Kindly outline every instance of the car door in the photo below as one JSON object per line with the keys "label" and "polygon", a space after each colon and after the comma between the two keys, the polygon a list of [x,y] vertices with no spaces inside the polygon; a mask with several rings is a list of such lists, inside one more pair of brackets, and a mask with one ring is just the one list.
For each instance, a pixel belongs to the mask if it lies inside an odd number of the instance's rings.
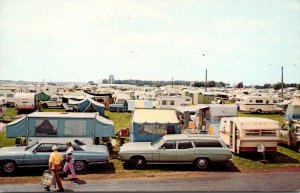
{"label": "car door", "polygon": [[177,161],[182,162],[187,162],[193,161],[193,158],[195,153],[195,149],[192,144],[191,141],[187,140],[185,141],[178,141],[177,150],[177,154],[176,152],[177,157]]}
{"label": "car door", "polygon": [[288,124],[289,123],[284,123],[281,128],[279,132],[280,132],[280,139],[282,143],[287,144],[288,144],[288,132],[290,128]]}
{"label": "car door", "polygon": [[24,156],[24,166],[29,166],[33,165],[38,166],[48,165],[49,158],[52,151],[52,147],[56,144],[42,143],[37,147],[37,148],[32,151],[28,151]]}
{"label": "car door", "polygon": [[171,162],[176,161],[176,141],[170,140],[168,141],[166,141],[161,147],[157,149],[157,152],[159,159],[160,162]]}

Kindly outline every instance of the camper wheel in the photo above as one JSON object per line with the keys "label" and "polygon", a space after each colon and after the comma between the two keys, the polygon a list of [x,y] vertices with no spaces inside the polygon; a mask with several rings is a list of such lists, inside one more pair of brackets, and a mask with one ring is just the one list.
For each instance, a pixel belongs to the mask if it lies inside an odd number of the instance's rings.
{"label": "camper wheel", "polygon": [[259,109],[255,112],[260,113],[262,113],[262,111],[263,110]]}
{"label": "camper wheel", "polygon": [[138,169],[144,169],[146,165],[146,161],[144,157],[140,156],[135,156],[137,157],[134,157],[132,162],[134,167]]}
{"label": "camper wheel", "polygon": [[74,162],[74,168],[76,172],[79,172],[84,171],[87,165],[88,164],[84,161],[83,161],[78,160]]}
{"label": "camper wheel", "polygon": [[202,170],[207,168],[208,167],[208,163],[209,163],[207,158],[199,158],[195,160],[195,165],[197,168]]}
{"label": "camper wheel", "polygon": [[2,165],[1,163],[1,167],[3,171],[7,174],[12,174],[16,171],[17,167],[15,162],[13,161],[4,161]]}

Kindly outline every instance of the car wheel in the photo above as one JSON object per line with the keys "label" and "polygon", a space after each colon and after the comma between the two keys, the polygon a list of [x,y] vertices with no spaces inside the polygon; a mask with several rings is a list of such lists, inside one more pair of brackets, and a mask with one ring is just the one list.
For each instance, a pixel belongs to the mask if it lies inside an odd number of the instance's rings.
{"label": "car wheel", "polygon": [[262,111],[263,110],[259,109],[255,112],[260,113],[262,113]]}
{"label": "car wheel", "polygon": [[207,168],[209,163],[207,159],[205,158],[199,158],[195,161],[195,165],[197,168],[202,170]]}
{"label": "car wheel", "polygon": [[15,163],[16,162],[11,161],[7,161],[3,163],[2,166],[2,170],[7,174],[12,174],[16,171],[17,167]]}
{"label": "car wheel", "polygon": [[79,172],[84,171],[87,165],[88,164],[84,161],[77,160],[79,161],[75,161],[74,164],[74,168],[76,172]]}
{"label": "car wheel", "polygon": [[144,169],[146,165],[146,161],[145,158],[141,157],[136,157],[133,162],[134,167],[138,169]]}

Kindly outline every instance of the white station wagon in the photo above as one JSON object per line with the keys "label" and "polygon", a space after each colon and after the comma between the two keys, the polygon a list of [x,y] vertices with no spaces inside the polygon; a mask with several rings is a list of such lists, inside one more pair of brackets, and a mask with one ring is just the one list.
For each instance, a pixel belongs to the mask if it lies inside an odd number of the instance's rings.
{"label": "white station wagon", "polygon": [[214,135],[189,134],[168,134],[170,135],[165,135],[161,138],[153,142],[136,142],[123,144],[120,148],[119,154],[119,158],[124,162],[130,164],[138,169],[142,169],[148,164],[193,164],[200,169],[204,169],[208,167],[209,163],[225,163],[231,158],[232,154],[230,150],[224,143],[220,138]]}

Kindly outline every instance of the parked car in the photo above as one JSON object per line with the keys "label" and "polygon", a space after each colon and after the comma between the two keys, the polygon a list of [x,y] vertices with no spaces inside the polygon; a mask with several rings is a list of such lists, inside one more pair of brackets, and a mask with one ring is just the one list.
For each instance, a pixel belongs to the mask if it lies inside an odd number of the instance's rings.
{"label": "parked car", "polygon": [[119,158],[125,163],[130,164],[138,169],[142,169],[148,164],[166,163],[169,164],[193,164],[200,169],[204,169],[208,167],[209,163],[224,163],[231,159],[232,154],[229,148],[218,137],[214,135],[189,134],[170,134],[164,136],[153,142],[135,142],[123,144],[120,148],[119,154]]}
{"label": "parked car", "polygon": [[[59,143],[50,143],[38,142],[30,146],[4,147],[0,149],[0,160],[1,170],[5,173],[10,174],[16,172],[17,168],[26,167],[47,167],[50,154],[54,145],[58,146],[60,152],[64,155],[67,149],[65,144]],[[109,153],[107,147],[103,145],[86,145],[82,143],[73,143],[72,145],[74,149],[74,167],[76,171],[83,171],[88,165],[97,164],[104,164],[108,163],[109,159]]]}
{"label": "parked car", "polygon": [[110,104],[108,107],[110,112],[124,112],[128,111],[127,106],[124,104]]}
{"label": "parked car", "polygon": [[48,101],[42,101],[40,105],[44,108],[53,107],[63,107],[62,97],[53,97]]}
{"label": "parked car", "polygon": [[288,145],[290,147],[296,147],[298,152],[300,152],[300,121],[298,120],[291,120],[285,122],[280,129],[280,143]]}

